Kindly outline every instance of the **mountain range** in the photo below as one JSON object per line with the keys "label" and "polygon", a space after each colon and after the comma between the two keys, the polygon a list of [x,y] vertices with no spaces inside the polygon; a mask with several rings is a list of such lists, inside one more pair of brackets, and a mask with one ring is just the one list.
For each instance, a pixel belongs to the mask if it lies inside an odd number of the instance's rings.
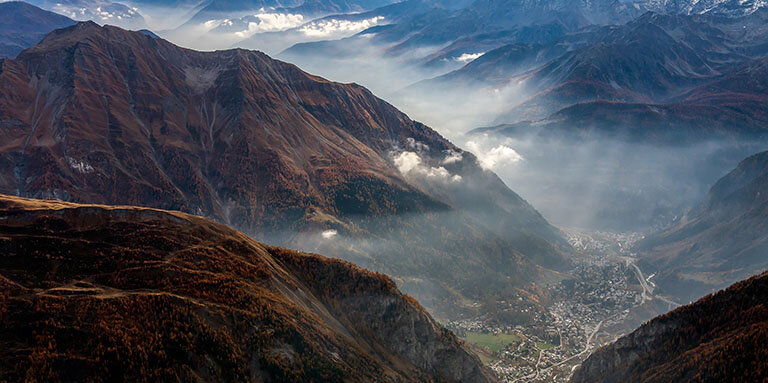
{"label": "mountain range", "polygon": [[448,316],[463,312],[462,300],[483,301],[489,296],[523,296],[528,300],[532,286],[553,277],[567,265],[568,246],[556,228],[491,172],[480,167],[476,158],[357,85],[332,83],[255,51],[238,50],[199,52],[181,48],[148,34],[87,22],[53,32],[37,45],[22,52],[16,59],[0,61],[0,124],[7,139],[0,151],[0,189],[3,193],[80,202],[137,205],[184,211],[216,219],[267,242],[331,254],[394,276],[406,292],[413,294],[434,311]]}
{"label": "mountain range", "polygon": [[[768,37],[764,26],[768,11],[762,10],[740,18],[726,18],[708,15],[688,16],[648,13],[624,25],[587,28],[564,36],[548,44],[511,44],[487,53],[458,70],[426,82],[422,86],[447,88],[469,84],[498,88],[514,82],[527,97],[496,120],[512,122],[521,119],[544,119],[566,108],[597,109],[609,114],[611,107],[626,109],[621,103],[648,104],[683,104],[674,108],[681,110],[687,105],[737,105],[744,109],[735,112],[757,120],[763,118],[761,110],[754,103],[762,97],[760,81],[743,81],[738,92],[722,89],[723,84],[733,83],[740,78],[761,76]],[[729,99],[719,100],[711,93],[730,91]],[[747,34],[736,26],[754,26]],[[587,104],[594,101],[611,101],[597,106]],[[688,113],[693,117],[697,111],[693,110]]]}
{"label": "mountain range", "polygon": [[[528,161],[509,171],[504,180],[523,185],[541,184],[539,188],[517,187],[524,196],[548,195],[549,201],[528,197],[548,218],[559,224],[618,230],[654,231],[662,228],[702,199],[711,185],[746,156],[765,150],[768,119],[765,108],[766,56],[766,10],[762,9],[747,16],[683,15],[647,13],[621,26],[591,26],[565,35],[550,44],[512,44],[487,53],[457,71],[410,87],[408,91],[418,95],[441,94],[451,89],[479,89],[472,97],[494,100],[494,94],[514,95],[506,104],[502,98],[497,114],[488,116],[488,126],[471,131],[467,140],[511,141]],[[532,174],[531,178],[510,178],[520,174]]]}
{"label": "mountain range", "polygon": [[496,382],[494,378],[454,335],[440,326],[412,298],[402,295],[387,276],[366,271],[343,261],[263,245],[224,225],[182,213],[133,207],[86,205],[0,196],[0,305],[0,380],[90,381],[175,381],[430,382]]}
{"label": "mountain range", "polygon": [[[569,379],[573,382],[732,382],[766,380],[765,367],[768,203],[768,13],[762,0],[642,1],[595,0],[353,0],[199,0],[115,2],[104,0],[37,1],[38,7],[20,2],[0,3],[0,254],[0,364],[0,381],[31,380],[496,382],[492,372],[438,320],[475,342],[496,371],[511,379]],[[419,114],[456,142],[410,117],[359,84],[334,82],[245,47],[280,51],[280,58],[364,82],[376,77],[393,103],[434,110]],[[622,328],[756,274],[751,278],[659,317],[617,339]],[[178,46],[237,47],[206,52]],[[153,31],[144,28],[162,24],[170,29]]]}
{"label": "mountain range", "polygon": [[[576,29],[593,24],[602,24],[631,19],[630,16],[620,16],[622,7],[619,2],[605,1],[596,2],[536,1],[476,0],[456,10],[440,3],[427,10],[415,8],[413,12],[400,16],[398,20],[384,28],[375,28],[362,33],[373,34],[373,43],[389,44],[388,53],[404,53],[412,49],[446,44],[483,33],[486,34],[517,29],[521,27],[560,24],[567,29]],[[484,41],[504,41],[514,38],[514,34],[500,34]],[[372,15],[378,14],[381,10],[377,9],[368,13]],[[418,2],[411,0],[410,4]]]}
{"label": "mountain range", "polygon": [[[750,16],[761,11],[764,5],[761,1],[737,3],[730,1],[690,2],[684,1],[678,2],[641,1],[629,2],[609,0],[593,1],[570,1],[548,0],[531,1],[477,0],[453,9],[440,3],[430,10],[419,9],[386,21],[386,27],[376,26],[362,32],[354,38],[370,40],[367,44],[381,47],[383,57],[401,57],[413,60],[412,64],[418,66],[440,66],[446,69],[457,69],[456,65],[467,62],[459,59],[465,55],[479,56],[510,44],[543,43],[553,43],[565,32],[575,32],[581,29],[597,25],[619,25],[632,21],[647,12],[660,14],[697,16],[726,19]],[[285,52],[284,57],[294,60],[300,64],[313,60],[333,58],[325,49],[330,44],[339,45],[339,50],[351,41],[336,41],[302,44]],[[368,12],[368,16],[379,15],[384,8]],[[344,15],[332,16],[338,19],[344,19]]]}

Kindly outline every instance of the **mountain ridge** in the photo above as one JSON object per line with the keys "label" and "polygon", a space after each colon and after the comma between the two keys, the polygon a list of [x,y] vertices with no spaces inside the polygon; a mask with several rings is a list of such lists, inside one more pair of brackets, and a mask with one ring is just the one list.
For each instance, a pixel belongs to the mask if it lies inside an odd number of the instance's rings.
{"label": "mountain ridge", "polygon": [[496,382],[493,377],[453,334],[441,328],[412,298],[402,295],[390,279],[339,260],[262,245],[224,225],[184,213],[126,206],[85,205],[0,196],[0,245],[6,255],[0,263],[0,317],[3,348],[0,358],[8,368],[0,371],[3,379],[30,378],[65,380],[105,379],[231,381],[245,380],[370,381]]}
{"label": "mountain ridge", "polygon": [[[763,77],[767,76],[763,44],[768,40],[768,34],[759,28],[747,35],[734,30],[736,25],[761,23],[768,11],[760,11],[749,16],[732,19],[712,16],[688,16],[648,13],[623,26],[602,27],[566,36],[553,45],[539,47],[514,60],[522,62],[551,52],[566,51],[561,56],[537,67],[511,66],[514,70],[506,72],[504,51],[513,47],[501,48],[491,52],[453,73],[431,80],[430,84],[449,86],[454,79],[462,79],[463,83],[477,81],[473,71],[485,73],[483,68],[503,68],[494,76],[499,80],[487,85],[497,87],[508,81],[519,81],[522,91],[529,97],[497,118],[498,123],[519,118],[519,122],[501,126],[495,130],[513,132],[514,125],[531,125],[554,131],[577,130],[576,135],[589,131],[611,135],[617,133],[629,136],[655,136],[667,134],[676,142],[685,141],[683,133],[697,131],[714,133],[729,138],[764,134],[767,117],[760,103],[764,98]],[[642,126],[647,119],[650,125],[648,129]],[[620,123],[629,118],[630,124]],[[689,136],[697,140],[698,135]]]}
{"label": "mountain ridge", "polygon": [[[0,111],[9,141],[2,149],[0,190],[9,194],[87,202],[140,205],[185,211],[214,218],[268,242],[335,254],[364,267],[392,274],[432,309],[436,306],[457,310],[455,291],[480,299],[493,290],[509,294],[536,281],[536,276],[563,267],[568,246],[557,229],[495,175],[481,168],[472,154],[459,149],[431,129],[413,120],[359,85],[333,83],[257,52],[239,50],[200,52],[184,49],[142,33],[84,23],[53,32],[38,45],[22,52],[16,60],[3,62],[0,83],[14,86],[0,91],[7,106]],[[511,279],[513,288],[478,289],[477,284],[507,285]]]}
{"label": "mountain ridge", "polygon": [[768,286],[768,273],[763,273],[735,284],[713,295],[709,295],[688,306],[684,306],[650,321],[633,332],[594,352],[574,373],[570,383],[591,382],[599,383],[618,382],[653,382],[664,381],[687,382],[737,382],[766,380],[768,373],[764,367],[765,350],[761,345],[768,339],[766,299]]}

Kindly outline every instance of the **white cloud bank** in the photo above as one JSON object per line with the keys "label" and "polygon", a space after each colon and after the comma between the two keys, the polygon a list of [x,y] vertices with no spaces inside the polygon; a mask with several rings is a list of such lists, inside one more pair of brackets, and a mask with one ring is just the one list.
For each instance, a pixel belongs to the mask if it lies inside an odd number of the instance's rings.
{"label": "white cloud bank", "polygon": [[333,19],[326,19],[306,24],[298,30],[307,36],[316,37],[323,37],[340,34],[348,35],[349,34],[359,32],[376,25],[385,19],[383,16],[377,16],[372,18],[356,21]]}
{"label": "white cloud bank", "polygon": [[524,160],[523,156],[505,142],[503,143],[489,143],[487,136],[481,136],[482,138],[470,140],[466,144],[467,149],[471,152],[475,154],[478,159],[478,163],[484,170],[494,170],[499,168],[517,163]]}
{"label": "white cloud bank", "polygon": [[463,159],[463,153],[462,153],[458,151],[450,150],[445,153],[447,153],[445,158],[440,162],[443,164],[450,164],[454,163],[459,162]]}
{"label": "white cloud bank", "polygon": [[323,239],[331,239],[337,236],[338,233],[337,230],[333,229],[329,229],[322,232],[321,235]]}
{"label": "white cloud bank", "polygon": [[408,176],[448,182],[460,182],[463,178],[459,175],[452,175],[445,167],[433,167],[426,165],[418,154],[414,152],[405,151],[399,153],[394,156],[393,162],[401,174]]}
{"label": "white cloud bank", "polygon": [[303,15],[297,14],[269,13],[261,13],[253,15],[257,21],[252,21],[248,23],[248,29],[234,33],[238,38],[247,38],[257,33],[282,31],[297,27],[304,23],[304,19]]}
{"label": "white cloud bank", "polygon": [[459,56],[454,58],[454,60],[459,62],[466,63],[473,61],[478,58],[484,54],[484,52],[480,52],[482,53],[464,53]]}
{"label": "white cloud bank", "polygon": [[62,3],[56,3],[51,7],[51,11],[61,14],[76,20],[93,20],[100,24],[108,23],[126,26],[122,22],[130,23],[134,21],[139,22],[143,17],[138,13],[138,8],[131,8],[120,4],[116,4],[106,1],[97,1],[92,3],[90,8],[72,4]]}

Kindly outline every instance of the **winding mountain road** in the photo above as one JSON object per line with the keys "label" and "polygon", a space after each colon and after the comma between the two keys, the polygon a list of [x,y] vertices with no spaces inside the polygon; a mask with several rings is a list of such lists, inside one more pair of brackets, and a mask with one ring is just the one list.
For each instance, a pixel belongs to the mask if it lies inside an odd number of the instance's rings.
{"label": "winding mountain road", "polygon": [[649,284],[642,271],[637,265],[632,258],[627,258],[628,266],[633,268],[636,277],[642,288],[643,288],[641,305],[647,301],[655,299],[658,299],[668,304],[671,310],[672,309],[680,306],[680,304],[660,295],[654,295],[654,287]]}

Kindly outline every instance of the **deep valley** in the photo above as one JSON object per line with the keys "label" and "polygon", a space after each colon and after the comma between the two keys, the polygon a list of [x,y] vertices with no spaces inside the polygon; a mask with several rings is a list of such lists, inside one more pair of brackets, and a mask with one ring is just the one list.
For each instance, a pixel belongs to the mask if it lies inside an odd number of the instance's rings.
{"label": "deep valley", "polygon": [[763,0],[203,0],[33,0],[0,2],[0,382],[543,383],[768,383],[768,6]]}

